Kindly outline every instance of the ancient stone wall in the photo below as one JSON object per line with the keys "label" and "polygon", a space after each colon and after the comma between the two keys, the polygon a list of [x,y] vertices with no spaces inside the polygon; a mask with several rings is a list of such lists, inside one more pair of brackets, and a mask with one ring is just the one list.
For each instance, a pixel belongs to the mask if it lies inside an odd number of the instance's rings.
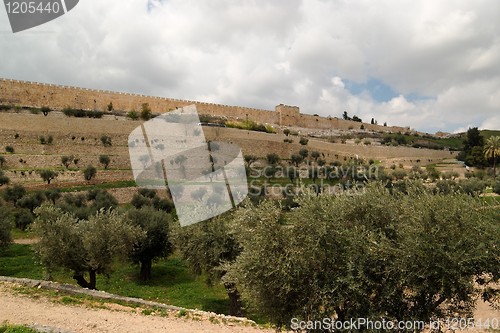
{"label": "ancient stone wall", "polygon": [[[81,109],[106,111],[108,105],[112,102],[114,110],[129,111],[133,110],[140,111],[143,103],[148,103],[153,112],[161,113],[185,106],[195,104],[200,114],[206,114],[244,120],[248,119],[263,123],[274,124],[280,126],[288,126],[305,127],[315,129],[359,129],[361,123],[335,118],[326,118],[301,113],[298,106],[277,105],[274,111],[236,106],[232,106],[143,95],[90,89],[14,80],[0,79],[0,104],[13,105],[28,107],[36,107],[49,106],[54,109],[62,109],[66,107]],[[363,123],[365,130],[389,132],[406,132],[410,128],[396,127],[387,127]]]}

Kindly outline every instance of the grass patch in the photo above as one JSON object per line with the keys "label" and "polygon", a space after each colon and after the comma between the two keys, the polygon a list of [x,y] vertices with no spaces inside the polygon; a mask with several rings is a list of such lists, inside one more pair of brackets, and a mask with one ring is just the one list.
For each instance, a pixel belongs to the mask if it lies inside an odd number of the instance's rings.
{"label": "grass patch", "polygon": [[124,181],[119,181],[103,183],[99,184],[92,185],[72,186],[74,187],[60,188],[61,192],[75,192],[86,191],[97,188],[104,189],[124,188],[131,187],[136,187],[136,182],[131,180],[122,180]]}
{"label": "grass patch", "polygon": [[[139,270],[138,266],[125,262],[118,262],[115,266],[115,271],[108,278],[98,274],[97,283],[97,289],[120,295],[145,299],[186,308],[197,309],[225,314],[229,314],[229,302],[226,292],[222,285],[207,286],[205,276],[194,276],[184,261],[177,254],[165,259],[154,262],[151,281],[145,282],[139,281]],[[42,279],[44,274],[43,269],[35,260],[31,245],[13,244],[5,250],[0,250],[0,275],[23,278]],[[76,284],[71,277],[71,273],[61,270],[53,272],[52,277],[54,281],[65,283]],[[82,304],[72,296],[59,300],[65,304]]]}
{"label": "grass patch", "polygon": [[40,331],[37,331],[25,326],[9,325],[1,325],[0,328],[0,333],[36,333]]}

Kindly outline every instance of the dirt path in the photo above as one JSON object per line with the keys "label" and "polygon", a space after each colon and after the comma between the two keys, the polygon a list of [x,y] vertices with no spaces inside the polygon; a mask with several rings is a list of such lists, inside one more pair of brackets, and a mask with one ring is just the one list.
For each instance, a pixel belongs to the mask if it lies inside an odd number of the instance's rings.
{"label": "dirt path", "polygon": [[92,308],[76,305],[66,305],[55,303],[43,297],[35,298],[24,295],[16,295],[12,288],[13,284],[0,283],[0,323],[7,321],[12,324],[47,326],[70,332],[92,333],[99,332],[139,332],[206,333],[229,333],[235,332],[244,333],[275,332],[271,330],[267,330],[244,326],[239,324],[214,324],[207,320],[200,320],[177,318],[174,313],[170,313],[168,317],[162,317],[154,315],[145,315],[137,313],[133,310],[123,310],[121,306],[115,305],[113,309],[102,309]]}

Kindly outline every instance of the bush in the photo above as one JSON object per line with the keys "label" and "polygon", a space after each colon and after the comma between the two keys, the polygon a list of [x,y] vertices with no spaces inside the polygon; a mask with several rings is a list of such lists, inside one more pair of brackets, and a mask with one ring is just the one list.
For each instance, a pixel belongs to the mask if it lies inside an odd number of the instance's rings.
{"label": "bush", "polygon": [[299,141],[300,144],[303,145],[307,145],[309,140],[307,138],[303,137],[301,137]]}
{"label": "bush", "polygon": [[61,162],[67,169],[69,166],[73,161],[73,156],[62,156],[61,158]]}
{"label": "bush", "polygon": [[4,172],[0,170],[0,187],[4,185],[9,184],[10,180],[7,176],[5,176]]}
{"label": "bush", "polygon": [[58,176],[58,173],[54,171],[50,170],[41,170],[39,173],[40,177],[49,184],[50,184],[50,182]]}
{"label": "bush", "polygon": [[6,152],[9,153],[14,153],[15,150],[14,149],[12,146],[6,146],[5,149]]}
{"label": "bush", "polygon": [[105,147],[112,146],[112,141],[111,137],[104,135],[103,134],[100,139],[102,143]]}
{"label": "bush", "polygon": [[96,176],[97,170],[96,168],[92,166],[88,166],[84,171],[84,179],[88,181],[89,181]]}
{"label": "bush", "polygon": [[12,109],[14,107],[11,105],[0,105],[0,111],[7,111]]}
{"label": "bush", "polygon": [[111,161],[109,156],[107,155],[100,155],[99,159],[99,163],[103,165],[105,169],[107,169]]}
{"label": "bush", "polygon": [[2,218],[0,218],[0,249],[6,247],[10,244],[12,240],[11,235],[11,229],[13,228],[14,224],[13,218],[8,208],[3,206],[0,206],[0,216],[2,216]]}
{"label": "bush", "polygon": [[148,103],[143,103],[142,105],[141,112],[140,116],[142,120],[146,121],[152,118],[152,112],[150,107]]}
{"label": "bush", "polygon": [[132,110],[127,113],[127,117],[133,120],[135,120],[139,119],[139,116],[136,111]]}
{"label": "bush", "polygon": [[469,195],[473,195],[473,196],[481,194],[485,190],[487,186],[487,182],[477,179],[476,179],[470,178],[472,179],[461,180],[458,184],[459,190],[464,193]]}
{"label": "bush", "polygon": [[500,181],[497,181],[493,186],[493,192],[499,195],[500,195]]}

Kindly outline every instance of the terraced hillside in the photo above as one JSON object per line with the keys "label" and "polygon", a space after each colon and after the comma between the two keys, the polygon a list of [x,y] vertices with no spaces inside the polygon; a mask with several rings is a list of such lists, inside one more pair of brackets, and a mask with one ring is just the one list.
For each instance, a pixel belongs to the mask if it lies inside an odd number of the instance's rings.
{"label": "terraced hillside", "polygon": [[[121,202],[128,202],[135,190],[128,153],[127,140],[129,133],[141,123],[124,117],[107,115],[100,119],[80,118],[70,118],[59,112],[53,111],[46,117],[41,114],[33,114],[26,110],[15,112],[0,112],[0,150],[6,161],[3,167],[5,173],[13,183],[20,183],[29,188],[55,187],[69,190],[94,186],[109,187]],[[350,140],[344,143],[334,143],[317,138],[310,138],[306,146],[300,145],[298,136],[289,136],[293,143],[284,142],[285,137],[281,128],[277,128],[277,134],[266,133],[219,127],[202,127],[207,139],[234,143],[239,145],[245,154],[251,154],[264,159],[266,155],[272,152],[278,154],[285,162],[294,153],[305,147],[309,150],[320,152],[327,163],[337,160],[342,161],[357,157],[377,160],[384,164],[400,163],[408,167],[417,163],[423,165],[442,161],[454,157],[455,153],[448,151],[386,146],[374,140],[368,145]],[[49,185],[39,176],[39,170],[55,170],[60,174]],[[95,178],[90,181],[84,180],[83,169],[90,165],[95,166],[98,170]],[[100,164],[99,159],[101,155],[109,156],[110,162],[107,168]],[[104,136],[111,138],[111,145],[104,145],[100,139]],[[65,156],[69,158],[68,166],[63,166],[62,159]],[[5,152],[7,147],[13,148],[13,153]],[[306,133],[308,129],[302,129],[302,133]]]}

